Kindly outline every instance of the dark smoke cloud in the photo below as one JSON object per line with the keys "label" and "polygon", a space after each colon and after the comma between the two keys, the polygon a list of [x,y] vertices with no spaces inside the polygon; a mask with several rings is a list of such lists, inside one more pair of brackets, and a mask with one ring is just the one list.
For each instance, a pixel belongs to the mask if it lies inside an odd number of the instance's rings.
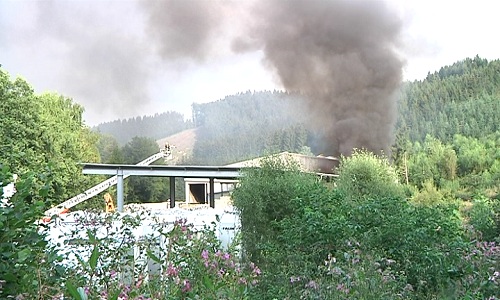
{"label": "dark smoke cloud", "polygon": [[315,132],[322,135],[320,151],[326,154],[350,154],[353,148],[365,148],[377,152],[388,152],[393,139],[392,131],[396,118],[395,94],[402,79],[403,60],[397,54],[403,22],[384,2],[372,0],[260,0],[252,2],[240,1],[172,0],[145,0],[141,1],[38,1],[38,32],[58,50],[60,69],[58,73],[66,95],[78,95],[78,101],[94,114],[113,112],[116,117],[135,114],[149,101],[148,87],[162,70],[171,68],[178,62],[204,63],[228,54],[230,42],[235,53],[258,51],[264,52],[264,63],[276,76],[285,89],[301,93],[307,98],[307,121]]}
{"label": "dark smoke cloud", "polygon": [[93,115],[102,116],[112,114],[117,118],[125,116],[135,115],[140,108],[149,102],[148,84],[155,74],[155,69],[150,62],[150,51],[147,45],[141,38],[139,33],[131,31],[138,18],[129,18],[134,11],[135,6],[130,2],[113,1],[109,2],[81,1],[38,1],[36,26],[41,30],[34,32],[41,36],[31,37],[35,40],[46,39],[58,50],[51,53],[59,57],[50,57],[49,60],[58,62],[59,71],[51,68],[50,72],[57,72],[64,94],[71,96],[78,96],[77,100]]}
{"label": "dark smoke cloud", "polygon": [[393,140],[392,130],[396,119],[396,107],[395,94],[402,80],[403,61],[396,52],[403,23],[390,8],[381,1],[318,0],[306,1],[289,0],[291,1],[260,1],[251,10],[254,22],[247,35],[234,41],[233,48],[237,51],[249,51],[263,48],[266,65],[278,75],[284,87],[290,91],[297,91],[305,95],[308,100],[308,121],[314,130],[323,134],[321,151],[326,154],[350,154],[353,148],[365,148],[372,151],[389,153],[389,148]]}

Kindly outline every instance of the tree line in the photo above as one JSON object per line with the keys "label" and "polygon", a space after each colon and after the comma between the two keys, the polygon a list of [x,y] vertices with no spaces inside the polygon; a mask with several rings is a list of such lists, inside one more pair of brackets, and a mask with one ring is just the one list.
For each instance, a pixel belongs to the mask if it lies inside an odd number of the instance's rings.
{"label": "tree line", "polygon": [[98,125],[91,129],[102,134],[113,136],[120,145],[124,145],[136,136],[145,137],[149,137],[155,139],[160,139],[176,133],[188,128],[192,128],[192,124],[189,120],[185,120],[183,115],[174,111],[167,111],[169,112],[160,113],[150,116],[140,116],[133,118],[125,119],[121,119],[109,122],[105,122]]}

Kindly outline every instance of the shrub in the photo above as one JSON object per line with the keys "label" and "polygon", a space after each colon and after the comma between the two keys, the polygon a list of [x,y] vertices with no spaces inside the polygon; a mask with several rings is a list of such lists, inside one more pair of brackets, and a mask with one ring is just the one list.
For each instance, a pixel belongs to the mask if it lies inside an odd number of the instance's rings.
{"label": "shrub", "polygon": [[500,245],[494,242],[473,241],[466,249],[465,247],[461,253],[461,259],[458,265],[460,271],[463,275],[453,281],[448,289],[443,289],[438,296],[439,298],[454,299],[500,299],[500,272],[499,268],[500,256]]}
{"label": "shrub", "polygon": [[469,225],[472,225],[475,231],[481,233],[481,240],[488,241],[500,240],[500,201],[493,199],[488,199],[484,197],[479,196],[472,201],[472,205],[466,214],[468,218]]}
{"label": "shrub", "polygon": [[363,151],[355,151],[351,157],[344,157],[341,162],[339,169],[339,177],[337,181],[337,189],[345,196],[346,200],[355,201],[365,198],[374,198],[403,197],[404,193],[404,189],[398,182],[398,176],[395,170],[391,167],[386,159],[377,156],[371,153]]}
{"label": "shrub", "polygon": [[324,263],[318,266],[318,278],[311,278],[296,276],[290,277],[290,285],[298,286],[301,291],[300,299],[406,299],[410,297],[413,291],[413,287],[406,283],[406,279],[404,273],[398,273],[393,268],[395,261],[387,258],[375,256],[368,252],[362,251],[360,243],[353,241],[346,241],[343,246],[344,250],[340,252],[336,256],[329,254]]}
{"label": "shrub", "polygon": [[262,280],[252,296],[268,298],[268,294],[280,298],[294,295],[294,288],[289,285],[288,278],[293,275],[301,273],[311,275],[317,273],[317,266],[335,246],[335,233],[342,234],[341,230],[336,230],[342,222],[339,218],[337,225],[329,220],[336,218],[332,209],[336,200],[317,178],[309,174],[301,173],[295,164],[271,157],[263,162],[261,168],[250,169],[246,170],[238,188],[233,192],[233,201],[240,213],[243,252],[247,259],[254,261],[262,268],[263,273]]}
{"label": "shrub", "polygon": [[[453,201],[438,201],[423,205],[415,205],[404,198],[404,189],[395,181],[396,175],[384,160],[367,153],[357,152],[352,158],[344,158],[337,189],[329,190],[320,181],[277,162],[266,164],[260,169],[250,169],[233,195],[235,204],[241,213],[243,249],[249,257],[257,259],[263,270],[262,280],[251,296],[267,299],[269,294],[276,298],[305,299],[362,297],[368,293],[384,295],[393,291],[399,291],[395,298],[410,294],[426,300],[452,281],[464,275],[460,267],[461,251],[467,246],[462,239],[463,231],[457,203]],[[358,284],[349,286],[351,295],[328,291],[337,284],[344,291],[347,278],[328,277],[319,267],[328,255],[340,257],[353,251],[344,241],[355,240],[361,243],[357,250],[365,254],[365,264],[355,265],[344,265],[351,277],[357,276]],[[383,259],[392,261],[390,274],[396,282],[392,285],[375,287],[382,277],[373,276],[374,270],[368,259],[378,260]],[[365,276],[373,279],[374,285],[364,285],[360,283]],[[303,278],[300,284],[290,284],[290,279]],[[407,291],[404,287],[411,287],[414,291]],[[318,286],[328,290],[316,290]]]}
{"label": "shrub", "polygon": [[418,205],[435,205],[444,202],[445,198],[442,192],[435,187],[432,178],[424,182],[421,190],[416,192],[411,198],[412,202]]}
{"label": "shrub", "polygon": [[309,191],[309,187],[316,184],[314,177],[299,172],[298,166],[291,162],[272,157],[263,161],[261,168],[254,168],[245,170],[244,177],[241,179],[240,184],[233,193],[233,202],[239,211],[242,227],[242,245],[245,250],[245,254],[252,260],[258,262],[262,262],[262,249],[259,248],[268,241],[273,241],[277,236],[279,229],[278,222],[295,214],[297,210],[302,204],[301,195],[307,195]]}

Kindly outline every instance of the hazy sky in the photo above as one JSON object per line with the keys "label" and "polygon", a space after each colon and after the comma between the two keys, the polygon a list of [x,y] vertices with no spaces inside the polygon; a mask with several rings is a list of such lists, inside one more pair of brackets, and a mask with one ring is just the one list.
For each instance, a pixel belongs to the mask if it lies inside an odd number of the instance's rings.
{"label": "hazy sky", "polygon": [[[188,7],[170,6],[167,12],[160,1],[143,1],[135,0],[111,1],[105,0],[55,1],[0,0],[0,65],[14,77],[21,76],[32,84],[37,92],[53,91],[72,98],[85,107],[84,117],[88,125],[95,125],[101,122],[169,111],[179,111],[189,118],[192,103],[211,102],[232,94],[245,91],[281,89],[280,81],[266,68],[261,50],[247,51],[238,54],[231,51],[231,39],[239,37],[246,23],[253,19],[242,13],[251,1],[235,1],[183,0],[176,3],[189,3]],[[428,73],[459,60],[477,55],[489,59],[500,59],[500,42],[497,37],[500,26],[497,15],[500,7],[495,1],[402,1],[392,0],[387,3],[394,8],[395,16],[404,22],[399,51],[406,61],[404,75],[406,80],[423,79]],[[202,21],[185,24],[178,30],[179,22],[194,19]],[[175,42],[178,47],[170,48],[166,40]],[[187,34],[196,37],[194,41],[184,39]],[[158,31],[158,24],[166,27]]]}

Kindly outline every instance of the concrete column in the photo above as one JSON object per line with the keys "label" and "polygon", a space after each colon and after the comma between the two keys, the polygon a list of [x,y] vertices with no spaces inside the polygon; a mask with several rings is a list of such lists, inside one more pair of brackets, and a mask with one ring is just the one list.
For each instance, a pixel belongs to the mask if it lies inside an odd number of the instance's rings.
{"label": "concrete column", "polygon": [[170,208],[174,208],[175,206],[175,177],[170,177]]}
{"label": "concrete column", "polygon": [[209,191],[209,195],[210,193],[209,200],[209,204],[211,208],[213,208],[215,207],[215,203],[214,186],[214,178],[209,178],[209,186],[210,184]]}
{"label": "concrete column", "polygon": [[122,169],[118,169],[117,172],[117,208],[118,212],[123,212],[124,206],[124,188],[123,183],[124,185],[123,171]]}

